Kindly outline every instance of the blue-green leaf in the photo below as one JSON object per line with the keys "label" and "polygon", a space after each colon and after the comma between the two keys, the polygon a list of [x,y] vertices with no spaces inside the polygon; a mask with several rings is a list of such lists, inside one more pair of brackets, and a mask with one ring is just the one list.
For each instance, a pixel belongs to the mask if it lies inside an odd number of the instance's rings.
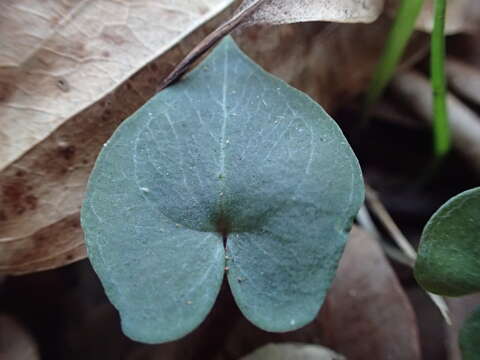
{"label": "blue-green leaf", "polygon": [[333,277],[354,217],[363,199],[363,186],[361,172],[356,158],[335,122],[310,98],[263,71],[240,51],[231,38],[226,38],[204,62],[182,80],[159,93],[120,126],[101,153],[91,176],[82,213],[82,221],[90,259],[110,299],[120,312],[124,333],[136,340],[152,343],[174,340],[188,333],[201,323],[213,305],[226,269],[234,297],[245,315],[258,326],[273,331],[293,330],[311,321],[318,311]]}
{"label": "blue-green leaf", "polygon": [[417,280],[423,288],[434,293],[450,296],[460,296],[480,291],[480,188],[475,188],[464,192],[452,198],[437,210],[425,227],[423,231],[414,273]]}
{"label": "blue-green leaf", "polygon": [[466,321],[461,330],[459,338],[459,342],[463,360],[480,360],[480,307],[478,307],[470,317]]}

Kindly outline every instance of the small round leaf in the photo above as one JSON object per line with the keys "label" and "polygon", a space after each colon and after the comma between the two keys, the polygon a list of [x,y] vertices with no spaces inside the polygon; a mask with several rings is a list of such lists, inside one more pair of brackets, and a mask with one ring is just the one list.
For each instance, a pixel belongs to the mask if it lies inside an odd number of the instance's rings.
{"label": "small round leaf", "polygon": [[423,231],[417,259],[414,271],[415,277],[422,287],[434,293],[449,296],[460,296],[480,291],[480,188],[475,188],[464,192],[452,198],[437,210],[428,222]]}

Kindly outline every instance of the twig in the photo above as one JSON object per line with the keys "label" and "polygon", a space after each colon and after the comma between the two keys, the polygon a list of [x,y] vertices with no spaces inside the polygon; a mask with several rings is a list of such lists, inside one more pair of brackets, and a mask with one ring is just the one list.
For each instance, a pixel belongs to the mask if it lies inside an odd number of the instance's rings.
{"label": "twig", "polygon": [[383,249],[387,255],[394,260],[407,266],[411,268],[413,267],[414,263],[411,258],[404,254],[402,251],[386,242],[381,235],[372,219],[368,210],[365,205],[362,205],[358,214],[357,215],[357,222],[374,237]]}
{"label": "twig", "polygon": [[[413,268],[417,254],[415,250],[398,227],[374,191],[367,184],[366,189],[366,199],[372,210],[385,227],[390,235],[402,251],[403,255],[399,261]],[[357,220],[368,230],[375,236],[380,243],[384,243],[378,230],[372,220],[365,205],[357,217]],[[426,292],[441,313],[447,324],[451,325],[452,324],[449,313],[449,310],[444,298],[438,295],[426,291]],[[394,255],[398,258],[398,253]]]}
{"label": "twig", "polygon": [[180,63],[176,65],[172,72],[162,81],[158,90],[159,92],[176,81],[188,71],[193,63],[201,57],[205,53],[227,35],[230,33],[252,14],[253,14],[258,7],[267,0],[258,0],[234,14],[231,19],[228,20],[222,24],[195,46]]}
{"label": "twig", "polygon": [[405,254],[408,258],[415,262],[416,258],[416,251],[400,230],[383,205],[374,191],[367,185],[366,188],[366,199],[373,211],[378,217],[382,222],[395,242],[398,246]]}

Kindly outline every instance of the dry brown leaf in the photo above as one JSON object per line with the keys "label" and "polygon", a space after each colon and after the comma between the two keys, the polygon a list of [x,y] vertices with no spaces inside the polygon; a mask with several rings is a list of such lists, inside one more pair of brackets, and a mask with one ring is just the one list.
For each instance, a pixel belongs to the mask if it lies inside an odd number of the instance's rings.
{"label": "dry brown leaf", "polygon": [[40,358],[36,343],[27,331],[15,320],[9,316],[5,315],[0,315],[0,359],[11,360],[39,360]]}
{"label": "dry brown leaf", "polygon": [[[453,144],[466,158],[470,160],[473,168],[480,172],[480,117],[472,110],[451,93],[447,93],[447,102],[449,118],[449,122],[451,129]],[[392,80],[392,87],[400,97],[404,103],[424,120],[431,124],[432,122],[432,95],[431,84],[423,75],[413,72],[401,72]]]}
{"label": "dry brown leaf", "polygon": [[[295,87],[305,92],[319,103],[328,111],[332,111],[359,94],[368,86],[373,72],[383,49],[383,45],[391,24],[385,16],[371,24],[341,24],[305,23],[278,26],[258,25],[252,28],[243,29],[235,38],[246,52],[257,62],[268,71],[278,76]],[[412,50],[423,47],[426,39],[422,36],[413,38]],[[412,51],[406,57],[412,58]]]}
{"label": "dry brown leaf", "polygon": [[165,52],[203,22],[225,8],[233,0],[189,0],[167,1],[148,0],[140,2],[131,0],[122,2],[111,0],[97,1],[50,1],[9,0],[0,2],[0,43],[2,50],[0,56],[0,135],[0,171],[46,137],[65,121],[100,99],[132,75],[143,66]]}
{"label": "dry brown leaf", "polygon": [[[82,236],[78,224],[78,214],[86,182],[98,152],[118,125],[154,94],[159,82],[185,54],[221,21],[229,16],[227,12],[201,28],[178,45],[139,71],[121,86],[78,114],[67,119],[40,142],[29,148],[28,152],[13,162],[0,172],[0,273],[19,274],[53,268],[73,262],[85,256]],[[382,45],[390,25],[388,21],[383,19],[372,24],[327,25],[320,23],[294,24],[277,27],[261,26],[250,27],[236,34],[236,39],[248,54],[268,71],[272,72],[309,94],[327,109],[331,110],[355,96],[366,87],[382,49]]]}
{"label": "dry brown leaf", "polygon": [[365,231],[354,228],[332,287],[329,292],[321,322],[327,346],[343,354],[349,359],[361,360],[382,359],[400,360],[402,359],[417,360],[421,359],[416,320],[412,307],[395,274],[378,243]]}
{"label": "dry brown leaf", "polygon": [[[354,0],[266,0],[250,18],[248,24],[264,23],[275,24],[280,24],[313,21],[325,21],[351,23],[369,23],[375,21],[383,10],[384,0],[366,0],[362,1]],[[244,0],[241,7],[242,8],[250,5],[260,0]]]}

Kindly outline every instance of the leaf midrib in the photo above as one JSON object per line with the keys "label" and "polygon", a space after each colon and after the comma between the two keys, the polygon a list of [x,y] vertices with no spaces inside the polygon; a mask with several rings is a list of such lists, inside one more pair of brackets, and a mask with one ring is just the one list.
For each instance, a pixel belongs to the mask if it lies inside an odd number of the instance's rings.
{"label": "leaf midrib", "polygon": [[223,72],[224,72],[223,80],[222,95],[222,99],[223,121],[221,130],[220,149],[220,173],[218,177],[220,184],[219,202],[219,207],[220,217],[225,217],[225,208],[224,195],[226,192],[226,173],[225,169],[226,147],[226,138],[227,124],[228,114],[227,99],[228,63],[228,54],[227,47],[225,47],[224,56]]}

